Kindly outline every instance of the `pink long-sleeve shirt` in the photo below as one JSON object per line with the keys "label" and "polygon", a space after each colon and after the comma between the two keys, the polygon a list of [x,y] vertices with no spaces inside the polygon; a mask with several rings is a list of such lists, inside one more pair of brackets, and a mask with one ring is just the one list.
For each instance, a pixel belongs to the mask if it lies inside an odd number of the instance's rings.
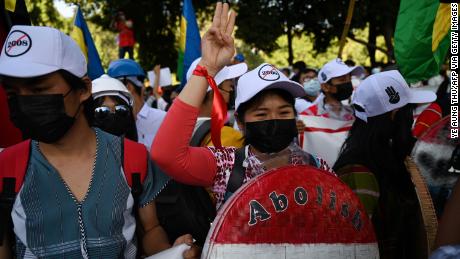
{"label": "pink long-sleeve shirt", "polygon": [[[174,103],[168,112],[158,132],[152,145],[151,154],[152,158],[160,168],[176,181],[192,185],[211,187],[216,199],[216,208],[219,208],[223,204],[229,178],[234,166],[236,147],[223,147],[221,150],[213,147],[191,147],[189,145],[198,115],[199,109],[185,103],[177,97]],[[247,164],[245,170],[245,174],[243,180],[244,184],[259,173],[253,164]],[[332,172],[332,171],[324,160],[316,157],[318,168]]]}

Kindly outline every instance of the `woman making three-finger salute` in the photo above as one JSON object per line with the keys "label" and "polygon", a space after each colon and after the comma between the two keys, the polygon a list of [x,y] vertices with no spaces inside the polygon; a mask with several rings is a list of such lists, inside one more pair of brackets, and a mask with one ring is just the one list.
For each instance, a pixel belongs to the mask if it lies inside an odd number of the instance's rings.
{"label": "woman making three-finger salute", "polygon": [[[230,175],[235,166],[235,154],[237,149],[233,147],[216,148],[212,147],[190,147],[189,144],[199,112],[199,108],[206,94],[209,82],[225,65],[229,64],[234,54],[234,40],[232,36],[235,22],[235,13],[229,10],[228,4],[217,3],[211,27],[202,38],[202,58],[192,76],[170,109],[152,145],[152,157],[162,169],[179,182],[207,187],[211,186],[217,201],[217,209],[233,192],[227,190]],[[245,157],[271,156],[287,150],[300,150],[293,143],[297,134],[294,104],[295,98],[305,94],[301,85],[286,78],[278,69],[268,64],[262,64],[257,68],[243,75],[238,82],[236,103],[235,105],[237,122],[245,137],[246,145],[244,149]],[[327,166],[322,160],[307,154],[302,153],[302,160],[291,156],[288,163],[295,164],[306,161],[311,165],[328,170]],[[243,184],[263,171],[258,163],[249,163],[247,159],[243,165],[244,169]]]}

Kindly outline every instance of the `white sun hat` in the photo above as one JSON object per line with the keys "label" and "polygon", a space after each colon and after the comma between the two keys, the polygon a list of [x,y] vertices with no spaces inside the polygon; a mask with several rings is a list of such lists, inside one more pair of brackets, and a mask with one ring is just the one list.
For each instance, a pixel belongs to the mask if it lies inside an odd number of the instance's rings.
{"label": "white sun hat", "polygon": [[367,118],[377,116],[404,106],[409,103],[429,103],[436,100],[436,94],[431,91],[416,90],[409,87],[401,74],[396,70],[392,70],[371,75],[361,82],[354,95],[352,102],[355,107],[355,115],[362,120],[367,122]]}
{"label": "white sun hat", "polygon": [[62,32],[56,29],[48,27],[32,26],[17,25],[12,27],[5,41],[0,57],[0,74],[13,77],[26,78],[41,76],[63,69],[80,78],[87,74],[87,65],[86,60],[79,46],[68,36]]}
{"label": "white sun hat", "polygon": [[364,72],[364,68],[360,66],[355,66],[351,67],[345,64],[341,59],[337,58],[325,64],[321,69],[318,74],[318,81],[321,83],[325,83],[329,81],[330,79],[342,76],[348,74],[354,75],[359,77],[360,76],[365,73]]}
{"label": "white sun hat", "polygon": [[282,89],[288,91],[294,98],[304,96],[306,95],[302,85],[294,81],[290,80],[280,71],[276,67],[272,65],[267,63],[263,63],[253,70],[252,70],[241,76],[238,82],[237,93],[235,103],[235,110],[237,110],[240,105],[248,101],[253,97],[263,90],[268,89]]}
{"label": "white sun hat", "polygon": [[104,96],[118,96],[128,104],[132,106],[133,102],[133,98],[131,94],[123,83],[117,79],[111,77],[105,74],[100,77],[92,81],[92,95],[94,99]]}

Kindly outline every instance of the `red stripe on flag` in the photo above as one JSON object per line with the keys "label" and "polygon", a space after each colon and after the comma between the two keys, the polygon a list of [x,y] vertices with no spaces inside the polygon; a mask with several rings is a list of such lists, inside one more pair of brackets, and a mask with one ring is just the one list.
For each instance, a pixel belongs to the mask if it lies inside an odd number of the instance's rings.
{"label": "red stripe on flag", "polygon": [[306,126],[305,131],[310,132],[319,132],[332,133],[345,132],[350,130],[351,128],[351,126],[346,126],[348,127],[344,127],[336,129],[323,128],[307,127]]}

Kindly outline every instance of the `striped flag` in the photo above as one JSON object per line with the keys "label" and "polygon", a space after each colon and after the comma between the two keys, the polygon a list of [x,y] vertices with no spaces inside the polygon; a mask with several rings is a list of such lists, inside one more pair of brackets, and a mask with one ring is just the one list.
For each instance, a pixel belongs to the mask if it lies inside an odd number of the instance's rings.
{"label": "striped flag", "polygon": [[200,35],[197,23],[194,9],[191,0],[184,0],[183,9],[180,26],[180,32],[179,53],[178,60],[177,77],[181,82],[181,87],[185,86],[186,80],[186,74],[189,68],[193,61],[201,56],[201,42]]}
{"label": "striped flag", "polygon": [[76,13],[73,30],[70,36],[74,39],[81,49],[87,60],[87,65],[88,75],[92,81],[93,80],[101,76],[104,72],[98,52],[96,48],[90,32],[82,14],[80,6],[79,6]]}
{"label": "striped flag", "polygon": [[300,136],[300,142],[302,149],[325,160],[331,168],[337,159],[342,145],[347,137],[353,123],[353,121],[343,121],[317,116],[300,115],[299,118],[306,126],[305,130],[302,136]]}
{"label": "striped flag", "polygon": [[397,63],[401,72],[406,80],[410,83],[426,79],[438,74],[441,66],[444,62],[450,45],[450,24],[451,14],[450,5],[447,1],[433,0],[401,0],[395,34],[395,54]]}

